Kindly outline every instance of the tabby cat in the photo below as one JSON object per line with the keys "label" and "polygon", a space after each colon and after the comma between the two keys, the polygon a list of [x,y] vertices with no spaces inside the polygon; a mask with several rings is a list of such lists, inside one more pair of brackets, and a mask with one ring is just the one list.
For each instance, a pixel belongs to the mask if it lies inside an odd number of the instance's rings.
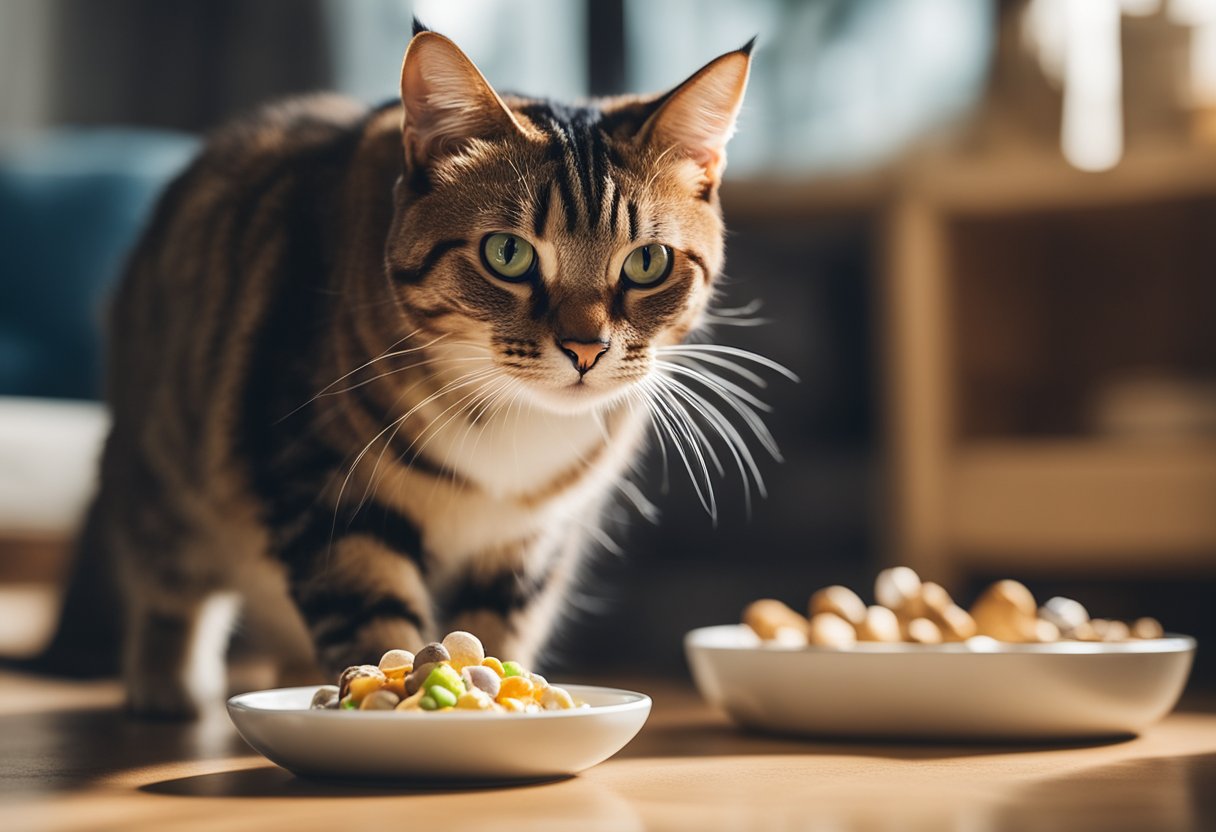
{"label": "tabby cat", "polygon": [[82,548],[107,553],[124,603],[124,674],[131,708],[146,714],[189,715],[225,686],[224,652],[242,599],[254,616],[290,596],[326,672],[377,659],[387,647],[419,644],[453,628],[476,632],[492,653],[531,662],[546,637],[603,507],[656,421],[690,450],[701,429],[654,404],[646,390],[665,384],[662,356],[703,323],[723,261],[723,227],[717,191],[749,71],[751,44],[717,58],[670,92],[650,98],[610,98],[576,106],[498,94],[451,40],[418,26],[403,59],[400,100],[369,111],[336,96],[294,100],[220,131],[166,193],[132,259],[112,310],[109,394],[114,419]]}

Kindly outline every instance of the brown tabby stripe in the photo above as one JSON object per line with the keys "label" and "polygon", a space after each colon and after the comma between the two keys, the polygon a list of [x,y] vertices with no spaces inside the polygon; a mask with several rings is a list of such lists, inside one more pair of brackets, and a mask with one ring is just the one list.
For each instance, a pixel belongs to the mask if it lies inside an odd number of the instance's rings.
{"label": "brown tabby stripe", "polygon": [[417,267],[411,269],[399,268],[393,270],[393,277],[399,284],[416,284],[422,282],[430,271],[435,267],[444,254],[463,247],[468,244],[466,239],[445,239],[434,244]]}
{"label": "brown tabby stripe", "polygon": [[[313,422],[321,415],[315,406],[298,407],[312,398],[312,368],[307,360],[310,346],[329,324],[328,274],[335,255],[327,245],[325,206],[330,206],[364,128],[360,125],[355,128],[332,128],[329,137],[303,152],[287,156],[274,178],[293,173],[292,187],[280,204],[286,237],[283,262],[266,280],[269,296],[264,317],[247,362],[237,445],[248,465],[251,483],[264,504],[268,522],[290,520],[303,526],[280,542],[278,555],[287,563],[294,582],[305,580],[334,542],[348,535],[365,533],[423,570],[426,562],[418,530],[406,516],[373,502],[356,511],[344,506],[338,510],[315,501],[319,483],[341,471],[344,457],[317,441],[301,450],[298,438],[320,435]],[[255,216],[257,206],[245,205],[242,213]],[[247,199],[256,204],[264,191],[258,190]],[[311,486],[311,497],[299,486],[302,482]]]}
{"label": "brown tabby stripe", "polygon": [[638,209],[635,201],[629,200],[627,203],[628,227],[628,238],[631,242],[637,240],[638,236]]}
{"label": "brown tabby stripe", "polygon": [[551,558],[544,568],[531,575],[525,570],[504,570],[489,578],[468,573],[444,606],[445,612],[450,619],[459,614],[479,610],[488,610],[506,618],[512,613],[523,609],[545,589],[553,575],[556,559]]}
{"label": "brown tabby stripe", "polygon": [[614,188],[613,199],[609,215],[610,229],[610,233],[614,238],[617,232],[619,210],[622,197],[620,187]]}
{"label": "brown tabby stripe", "polygon": [[351,642],[364,627],[379,619],[403,619],[421,631],[424,627],[422,616],[407,602],[395,596],[383,596],[355,591],[347,592],[326,589],[314,595],[306,594],[299,599],[300,608],[309,620],[322,622],[314,631],[314,638],[318,647],[323,648]]}
{"label": "brown tabby stripe", "polygon": [[[619,151],[609,145],[603,114],[596,108],[564,106],[550,102],[538,101],[523,106],[519,110],[551,138],[546,155],[556,164],[554,173],[558,194],[565,215],[567,231],[572,233],[578,226],[580,218],[585,217],[589,229],[593,230],[599,227],[604,215],[605,189],[611,180],[610,169],[614,166],[623,167]],[[609,220],[615,230],[617,203],[615,195]],[[580,188],[576,199],[574,185],[577,181]]]}
{"label": "brown tabby stripe", "polygon": [[547,224],[551,195],[551,188],[547,182],[537,192],[536,203],[533,210],[533,227],[534,235],[538,238],[543,236]]}
{"label": "brown tabby stripe", "polygon": [[705,262],[704,258],[695,252],[687,250],[683,252],[687,258],[699,268],[702,280],[706,282],[710,281],[710,274]]}
{"label": "brown tabby stripe", "polygon": [[279,545],[281,559],[286,563],[294,580],[305,580],[317,565],[328,560],[327,556],[335,543],[348,536],[363,535],[377,541],[398,556],[413,563],[421,575],[426,575],[428,564],[417,527],[407,517],[372,500],[356,511],[348,507],[335,514],[334,510],[319,505],[312,508],[305,517],[304,526]]}

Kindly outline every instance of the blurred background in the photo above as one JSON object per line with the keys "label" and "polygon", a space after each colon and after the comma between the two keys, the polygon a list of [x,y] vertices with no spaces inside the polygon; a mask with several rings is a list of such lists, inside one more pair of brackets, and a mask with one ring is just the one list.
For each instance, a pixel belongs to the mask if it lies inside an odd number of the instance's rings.
{"label": "blurred background", "polygon": [[[1039,595],[1070,594],[1100,617],[1158,616],[1168,629],[1216,639],[1216,28],[1212,0],[225,0],[1,0],[0,14],[0,590],[4,641],[34,640],[52,617],[55,588],[68,567],[67,542],[89,489],[105,418],[98,401],[101,308],[158,190],[187,162],[205,131],[269,98],[333,88],[371,103],[393,97],[412,14],[459,42],[499,89],[561,98],[669,88],[712,57],[759,35],[754,70],[721,197],[731,231],[723,306],[738,325],[715,326],[716,339],[770,356],[795,371],[798,385],[775,376],[762,394],[785,461],[761,463],[769,496],[746,505],[738,478],[717,482],[719,516],[708,518],[680,466],[650,454],[641,485],[662,516],[655,525],[618,506],[569,619],[559,629],[550,668],[684,673],[679,639],[691,626],[734,621],[748,600],[773,595],[800,609],[813,589],[838,581],[868,592],[876,569],[904,562],[970,601],[987,580],[1016,576]],[[1216,685],[1216,662],[1200,649],[1195,684]]]}

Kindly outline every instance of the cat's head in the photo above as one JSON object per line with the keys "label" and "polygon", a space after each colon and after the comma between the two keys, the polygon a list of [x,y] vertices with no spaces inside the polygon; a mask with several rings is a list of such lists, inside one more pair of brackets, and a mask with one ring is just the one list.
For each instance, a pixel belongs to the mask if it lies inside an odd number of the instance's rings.
{"label": "cat's head", "polygon": [[409,323],[441,337],[451,351],[460,344],[473,362],[480,354],[496,372],[519,382],[535,404],[560,412],[579,412],[617,401],[655,369],[655,348],[680,342],[700,323],[723,262],[723,229],[717,191],[748,76],[751,44],[716,58],[671,91],[656,96],[599,99],[576,107],[497,93],[460,49],[444,36],[423,30],[410,42],[402,67],[404,173],[397,187],[395,215],[386,262]]}

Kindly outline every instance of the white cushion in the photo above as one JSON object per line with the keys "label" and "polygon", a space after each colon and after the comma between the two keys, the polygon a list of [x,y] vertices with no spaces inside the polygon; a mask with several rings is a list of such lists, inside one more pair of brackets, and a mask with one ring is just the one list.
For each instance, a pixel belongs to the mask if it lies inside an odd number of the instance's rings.
{"label": "white cushion", "polygon": [[97,466],[110,419],[101,403],[28,398],[0,397],[0,534],[69,534],[74,531],[95,488]]}

